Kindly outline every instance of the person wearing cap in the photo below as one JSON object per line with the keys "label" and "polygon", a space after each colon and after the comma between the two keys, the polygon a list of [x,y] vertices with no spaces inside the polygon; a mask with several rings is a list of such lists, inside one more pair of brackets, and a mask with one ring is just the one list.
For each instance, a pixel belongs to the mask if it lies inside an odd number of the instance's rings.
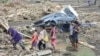
{"label": "person wearing cap", "polygon": [[34,28],[33,27],[31,31],[33,32],[31,39],[32,40],[32,44],[30,50],[35,48],[32,47],[36,47],[38,38],[37,30]]}

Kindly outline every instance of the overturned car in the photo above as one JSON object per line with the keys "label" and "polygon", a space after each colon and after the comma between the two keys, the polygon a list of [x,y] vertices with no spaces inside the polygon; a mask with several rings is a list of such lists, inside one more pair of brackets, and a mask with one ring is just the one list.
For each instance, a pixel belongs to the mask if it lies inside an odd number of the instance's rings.
{"label": "overturned car", "polygon": [[43,24],[48,26],[52,23],[55,23],[53,24],[58,25],[65,24],[71,21],[76,19],[78,16],[77,12],[69,5],[68,6],[62,9],[62,10],[58,12],[52,13],[43,17],[39,20],[35,22],[34,21],[34,25],[39,25]]}

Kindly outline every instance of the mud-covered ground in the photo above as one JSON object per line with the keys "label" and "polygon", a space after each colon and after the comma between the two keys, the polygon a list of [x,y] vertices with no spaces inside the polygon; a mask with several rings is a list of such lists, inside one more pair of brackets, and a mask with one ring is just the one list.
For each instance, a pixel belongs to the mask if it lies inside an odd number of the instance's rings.
{"label": "mud-covered ground", "polygon": [[[82,27],[82,31],[79,35],[79,39],[83,41],[87,42],[92,45],[96,46],[96,49],[94,50],[85,46],[79,44],[79,51],[77,52],[73,52],[72,49],[71,45],[68,38],[68,34],[66,33],[59,33],[58,31],[57,40],[57,47],[56,45],[57,52],[52,54],[51,56],[100,56],[100,40],[99,36],[100,30],[99,31],[100,27],[99,25],[100,17],[100,11],[99,4],[95,4],[97,5],[93,5],[89,7],[90,6],[86,5],[82,7],[75,8],[76,10],[79,14],[79,20],[83,22],[83,23],[87,21],[95,22],[99,22],[97,24],[92,26],[93,27]],[[11,1],[6,3],[0,4],[0,18],[5,18],[10,21],[9,22],[28,20],[32,20],[34,21],[42,17],[43,16],[53,12],[58,11],[62,8],[63,5],[60,5],[56,3],[48,2],[49,1],[45,2],[42,1],[42,2],[32,4],[23,2],[19,3],[18,3]],[[2,26],[0,29],[0,37],[1,35],[0,42],[0,56],[23,56],[27,55],[31,56],[35,53],[36,55],[36,51],[30,51],[29,49],[31,45],[31,43],[30,39],[28,39],[24,38],[23,40],[25,43],[25,45],[27,49],[26,51],[21,50],[21,49],[18,45],[18,50],[13,50],[12,46],[8,38],[9,37],[5,32],[4,34],[4,30]],[[28,35],[32,35],[31,34],[29,31],[30,27],[27,27],[23,25],[22,27],[18,26],[14,27],[15,29],[24,33]],[[98,2],[100,1],[98,0],[97,0]],[[73,2],[72,0],[71,4]],[[27,25],[27,22],[26,23]]]}

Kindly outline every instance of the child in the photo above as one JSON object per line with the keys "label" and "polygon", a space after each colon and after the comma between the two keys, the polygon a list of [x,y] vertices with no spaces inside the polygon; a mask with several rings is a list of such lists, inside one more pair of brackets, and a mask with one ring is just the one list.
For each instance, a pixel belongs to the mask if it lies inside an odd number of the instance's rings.
{"label": "child", "polygon": [[45,49],[46,47],[46,43],[44,39],[46,31],[45,28],[45,26],[40,26],[40,28],[41,30],[38,38],[39,40],[38,46],[39,50]]}
{"label": "child", "polygon": [[52,24],[52,29],[51,27],[50,35],[51,45],[52,45],[54,50],[55,50],[56,38],[56,28],[54,24]]}
{"label": "child", "polygon": [[32,28],[32,32],[33,32],[31,40],[32,40],[32,44],[30,50],[35,48],[32,47],[36,47],[38,38],[37,30],[34,28]]}

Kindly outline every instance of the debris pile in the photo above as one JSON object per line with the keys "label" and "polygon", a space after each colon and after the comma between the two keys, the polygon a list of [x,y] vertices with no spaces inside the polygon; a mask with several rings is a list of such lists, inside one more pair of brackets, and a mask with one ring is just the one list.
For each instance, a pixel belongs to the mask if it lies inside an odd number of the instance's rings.
{"label": "debris pile", "polygon": [[[16,21],[31,20],[37,20],[41,18],[43,16],[53,12],[59,11],[63,6],[58,4],[47,1],[45,2],[37,3],[33,4],[21,3],[9,2],[4,4],[0,4],[0,18],[4,18],[8,20],[9,22],[12,21]],[[7,56],[7,55],[14,56],[15,54],[15,52],[11,52],[13,51],[12,48],[12,47],[9,41],[8,37],[9,37],[11,37],[7,35],[3,35],[6,34],[3,32],[5,32],[3,28],[0,28],[0,36],[2,36],[0,39],[0,44],[3,46],[0,46],[0,55],[2,56],[6,55]],[[99,17],[100,19],[100,13],[95,12],[91,12],[90,14],[90,12],[86,12],[77,10],[77,11],[79,14],[79,19],[83,22],[89,21],[94,22],[98,22],[100,21]],[[100,40],[99,35],[100,31],[99,30],[100,28],[99,23],[98,25],[94,25],[92,28],[88,27],[84,27],[85,32],[84,34],[82,33],[86,39],[87,37],[92,38],[98,40]],[[29,33],[30,27],[23,26],[21,27],[13,27],[19,31],[26,33],[28,35],[30,32]],[[19,50],[16,51],[16,55],[17,56],[18,53],[19,55],[20,56],[22,55],[20,54],[24,55],[22,54],[27,52],[29,53],[31,53],[27,51],[23,51],[23,52]],[[4,48],[8,50],[6,53],[5,55],[5,53]],[[24,45],[28,46],[27,45],[29,44],[30,45],[29,43]],[[9,48],[5,48],[5,46],[7,47]],[[3,37],[7,37],[8,38],[5,38]],[[30,42],[30,40],[28,40],[29,42]],[[57,54],[59,55],[58,52]],[[26,41],[25,39],[24,41]],[[28,54],[26,55],[28,56]]]}
{"label": "debris pile", "polygon": [[49,2],[48,0],[47,2],[32,4],[22,3],[18,3],[10,2],[6,3],[1,6],[0,5],[1,9],[0,7],[0,12],[1,16],[3,16],[7,19],[12,21],[25,20],[30,20],[39,19],[39,18],[52,12],[58,11],[61,7],[59,4]]}

